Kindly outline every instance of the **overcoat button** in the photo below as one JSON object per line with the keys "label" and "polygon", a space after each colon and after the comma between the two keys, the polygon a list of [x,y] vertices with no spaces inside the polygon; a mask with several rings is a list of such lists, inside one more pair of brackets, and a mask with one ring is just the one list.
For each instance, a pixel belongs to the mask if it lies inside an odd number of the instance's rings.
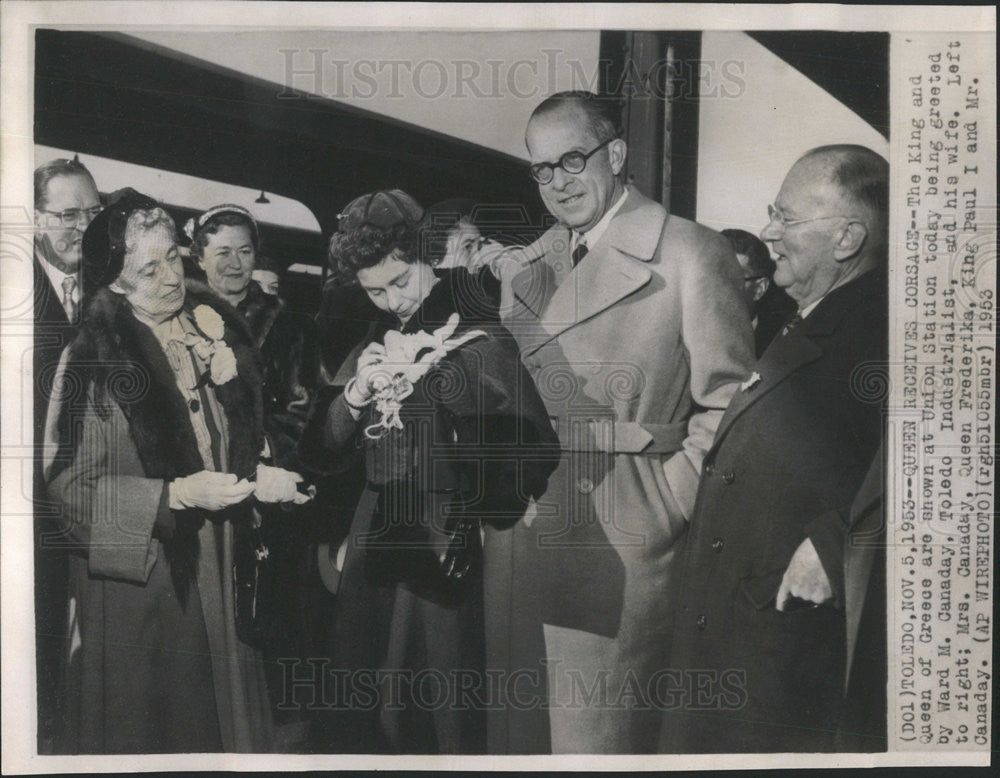
{"label": "overcoat button", "polygon": [[583,494],[591,494],[594,490],[595,486],[592,480],[588,478],[582,478],[578,480],[577,485],[578,491]]}
{"label": "overcoat button", "polygon": [[722,477],[723,482],[727,485],[733,484],[735,480],[735,475],[734,471],[730,470],[724,473]]}
{"label": "overcoat button", "polygon": [[713,475],[715,471],[714,463],[710,462],[704,465],[704,473],[709,476]]}
{"label": "overcoat button", "polygon": [[699,630],[704,630],[707,626],[707,618],[703,615],[699,615],[696,620],[696,625]]}

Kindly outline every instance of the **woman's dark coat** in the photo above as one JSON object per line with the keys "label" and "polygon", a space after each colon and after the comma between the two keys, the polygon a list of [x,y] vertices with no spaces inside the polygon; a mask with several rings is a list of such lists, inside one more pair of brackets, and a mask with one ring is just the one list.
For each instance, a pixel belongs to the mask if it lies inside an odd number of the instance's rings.
{"label": "woman's dark coat", "polygon": [[[59,506],[59,521],[74,549],[70,562],[70,609],[67,731],[62,750],[71,753],[136,753],[270,750],[271,723],[259,655],[237,638],[234,617],[233,528],[251,517],[245,503],[212,515],[198,510],[172,511],[168,504],[168,482],[204,469],[187,407],[159,341],[149,328],[137,321],[124,298],[102,288],[86,307],[79,336],[65,356],[61,402],[55,409],[62,445],[47,469],[50,494]],[[214,390],[229,424],[228,470],[243,478],[253,473],[263,442],[256,352],[243,321],[213,295],[189,289],[185,303],[189,310],[203,304],[215,309],[225,322],[225,341],[236,355],[238,376]]]}
{"label": "woman's dark coat", "polygon": [[[324,398],[303,441],[302,453],[320,469],[347,468],[357,457],[365,456],[368,482],[350,526],[332,635],[332,667],[375,685],[331,724],[331,734],[346,750],[457,753],[485,752],[485,709],[490,691],[484,683],[484,640],[505,640],[494,628],[505,623],[504,605],[495,594],[509,589],[509,528],[521,519],[531,499],[542,492],[558,458],[558,443],[545,408],[521,363],[515,343],[499,323],[494,306],[486,305],[467,270],[440,271],[440,280],[402,331],[435,331],[456,311],[461,319],[453,338],[475,329],[487,333],[454,350],[420,380],[400,411],[405,430],[371,442],[361,431],[376,420],[372,407],[355,424],[341,395]],[[421,582],[419,564],[434,567],[434,552],[424,548],[400,549],[400,542],[424,543],[428,539],[440,553],[444,535],[428,532],[429,525],[443,526],[450,520],[446,508],[483,525],[481,571],[463,591]],[[443,704],[414,705],[409,680],[430,682]],[[403,703],[394,711],[386,668],[403,671],[396,689]],[[364,342],[382,341],[388,328],[375,324]],[[477,698],[451,704],[460,687]],[[470,537],[474,546],[481,540],[478,530]]]}

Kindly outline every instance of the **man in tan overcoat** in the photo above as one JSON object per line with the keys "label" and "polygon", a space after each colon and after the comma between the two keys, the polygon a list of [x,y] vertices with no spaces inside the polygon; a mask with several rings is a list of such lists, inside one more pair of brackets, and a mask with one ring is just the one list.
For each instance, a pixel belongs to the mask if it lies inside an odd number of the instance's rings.
{"label": "man in tan overcoat", "polygon": [[543,202],[559,222],[523,253],[521,266],[504,272],[503,313],[561,439],[561,459],[546,491],[507,537],[511,576],[486,586],[488,667],[497,669],[489,726],[489,748],[496,753],[640,753],[654,751],[663,707],[672,699],[665,676],[673,593],[666,587],[694,502],[703,458],[731,396],[752,371],[753,339],[739,265],[728,242],[710,229],[672,215],[623,182],[627,149],[607,103],[588,92],[554,94],[537,107],[528,124],[526,142]]}

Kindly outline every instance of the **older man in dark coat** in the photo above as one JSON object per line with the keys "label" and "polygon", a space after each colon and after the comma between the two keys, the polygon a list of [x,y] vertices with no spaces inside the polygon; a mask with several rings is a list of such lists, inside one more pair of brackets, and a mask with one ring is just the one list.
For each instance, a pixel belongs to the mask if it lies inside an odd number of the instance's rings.
{"label": "older man in dark coat", "polygon": [[883,370],[887,347],[886,250],[887,163],[878,154],[859,146],[831,146],[814,150],[798,161],[786,178],[761,238],[771,242],[778,260],[775,280],[799,303],[799,312],[770,346],[727,409],[705,462],[680,582],[671,661],[672,681],[679,684],[676,709],[664,715],[663,748],[675,752],[833,751],[844,682],[845,642],[843,555],[849,509],[880,443],[882,393],[872,390],[871,372]]}

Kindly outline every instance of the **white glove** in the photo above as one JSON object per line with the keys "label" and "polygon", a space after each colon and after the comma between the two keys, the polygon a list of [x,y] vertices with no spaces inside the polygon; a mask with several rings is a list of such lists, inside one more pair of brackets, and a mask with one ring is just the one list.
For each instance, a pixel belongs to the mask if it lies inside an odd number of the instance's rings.
{"label": "white glove", "polygon": [[176,510],[187,508],[199,508],[211,511],[216,511],[240,502],[254,492],[254,485],[245,479],[238,481],[234,474],[204,470],[192,475],[176,479],[169,483],[169,508]]}
{"label": "white glove", "polygon": [[311,499],[310,495],[300,493],[296,485],[304,480],[300,474],[280,468],[258,464],[256,474],[255,496],[260,503],[285,503],[304,504]]}

